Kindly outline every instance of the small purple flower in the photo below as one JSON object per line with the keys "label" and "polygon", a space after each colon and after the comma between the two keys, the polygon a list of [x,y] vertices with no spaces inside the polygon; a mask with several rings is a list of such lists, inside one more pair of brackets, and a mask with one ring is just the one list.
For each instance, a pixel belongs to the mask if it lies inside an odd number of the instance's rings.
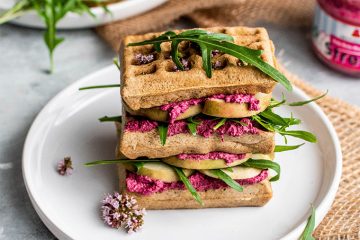
{"label": "small purple flower", "polygon": [[73,171],[72,162],[70,157],[65,157],[64,159],[58,162],[57,166],[57,170],[59,174],[64,176],[65,175],[72,175]]}
{"label": "small purple flower", "polygon": [[108,225],[113,228],[117,228],[124,227],[127,231],[129,233],[135,232],[139,230],[142,226],[144,222],[143,218],[145,214],[145,209],[140,209],[135,198],[120,194],[117,191],[112,195],[108,193],[102,201],[101,213],[103,221]]}
{"label": "small purple flower", "polygon": [[151,53],[146,55],[145,54],[137,53],[136,55],[135,53],[134,60],[134,64],[136,65],[140,65],[147,64],[155,60],[155,53]]}

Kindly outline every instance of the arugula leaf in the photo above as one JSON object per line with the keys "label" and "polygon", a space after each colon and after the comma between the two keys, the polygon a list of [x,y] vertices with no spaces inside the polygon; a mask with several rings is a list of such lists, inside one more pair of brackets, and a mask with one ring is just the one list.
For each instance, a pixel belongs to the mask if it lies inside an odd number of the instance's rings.
{"label": "arugula leaf", "polygon": [[10,9],[6,11],[1,15],[0,16],[0,25],[12,20],[20,16],[21,16],[27,11],[31,9],[31,4],[29,0],[21,0],[17,2],[16,3],[11,9]]}
{"label": "arugula leaf", "polygon": [[128,46],[138,46],[150,44],[154,45],[154,46],[157,51],[161,51],[160,44],[164,42],[171,42],[172,49],[171,50],[172,58],[179,69],[183,69],[178,58],[178,44],[182,41],[187,41],[195,43],[199,45],[202,52],[203,66],[207,76],[210,78],[212,69],[209,63],[209,54],[213,50],[218,50],[222,52],[233,56],[257,68],[264,73],[268,75],[276,81],[283,85],[288,91],[292,90],[291,83],[283,74],[260,58],[261,52],[260,50],[255,50],[232,43],[233,39],[232,37],[225,34],[217,33],[210,33],[203,30],[196,29],[185,31],[179,34],[170,31],[152,39],[128,44]]}
{"label": "arugula leaf", "polygon": [[140,169],[144,166],[144,162],[142,161],[140,162],[136,162],[132,163],[136,168],[136,172],[138,173]]}
{"label": "arugula leaf", "polygon": [[284,126],[288,126],[288,121],[287,123],[286,119],[285,119],[278,115],[272,112],[271,109],[267,108],[267,109],[260,113],[259,115],[267,119],[272,123],[276,125]]}
{"label": "arugula leaf", "polygon": [[101,122],[120,122],[121,124],[122,120],[122,117],[120,116],[115,116],[107,117],[109,116],[105,116],[101,118],[99,118],[100,123]]}
{"label": "arugula leaf", "polygon": [[294,150],[304,145],[306,143],[302,143],[302,144],[290,146],[286,145],[276,145],[274,151],[275,152],[282,152],[292,150]]}
{"label": "arugula leaf", "polygon": [[202,201],[200,196],[196,190],[192,185],[188,178],[186,177],[181,168],[173,167],[176,172],[178,175],[180,179],[184,184],[185,186],[189,191],[197,202],[201,204],[202,206],[204,205]]}
{"label": "arugula leaf", "polygon": [[187,126],[192,135],[195,135],[193,136],[197,135],[197,124],[195,123],[191,123],[187,122]]}
{"label": "arugula leaf", "polygon": [[[252,120],[256,121],[259,124],[267,130],[270,131],[280,133],[285,139],[286,144],[287,142],[286,136],[290,136],[305,140],[306,141],[312,142],[316,142],[317,140],[315,135],[311,133],[306,131],[296,130],[286,130],[287,127],[298,124],[301,122],[299,119],[293,118],[291,115],[291,118],[283,118],[281,116],[274,114],[268,114],[267,110],[265,110],[266,114],[265,115],[261,115],[261,113],[257,115],[252,116]],[[280,117],[281,118],[283,119],[286,124],[284,126],[282,121],[280,121]]]}
{"label": "arugula leaf", "polygon": [[243,189],[239,183],[234,180],[228,175],[223,171],[220,169],[214,169],[209,171],[211,171],[211,172],[224,182],[230,187],[236,190],[237,191],[242,192],[243,190]]}
{"label": "arugula leaf", "polygon": [[216,130],[225,124],[227,120],[226,118],[222,118],[213,128],[213,130]]}
{"label": "arugula leaf", "polygon": [[95,89],[104,88],[108,88],[119,87],[122,85],[118,84],[111,84],[107,85],[102,85],[90,86],[82,87],[77,90],[81,90],[79,91],[83,90]]}
{"label": "arugula leaf", "polygon": [[59,21],[64,18],[67,13],[72,12],[80,14],[86,13],[94,17],[96,16],[92,13],[88,4],[94,2],[96,3],[101,2],[107,2],[107,0],[63,0],[19,0],[13,7],[7,11],[0,15],[0,25],[9,21],[15,18],[23,15],[29,10],[35,10],[40,17],[43,21],[46,27],[43,37],[45,43],[47,47],[49,52],[50,62],[50,68],[49,73],[53,72],[54,66],[54,52],[57,46],[64,41],[64,38],[57,37],[56,29]]}
{"label": "arugula leaf", "polygon": [[255,159],[250,159],[243,163],[242,162],[241,166],[250,167],[260,169],[271,169],[273,170],[278,174],[276,175],[269,180],[271,181],[276,181],[280,179],[280,175],[281,169],[279,164],[275,162],[268,160],[259,159],[253,160]]}
{"label": "arugula leaf", "polygon": [[110,160],[101,160],[90,162],[83,164],[86,166],[107,165],[110,164],[129,163],[144,162],[158,162],[161,160],[157,159],[112,159]]}
{"label": "arugula leaf", "polygon": [[304,230],[299,239],[300,240],[315,240],[315,239],[312,235],[313,231],[314,233],[315,225],[315,209],[312,204],[311,209],[311,214],[308,219],[308,221]]}
{"label": "arugula leaf", "polygon": [[300,130],[288,130],[290,131],[284,130],[278,130],[276,131],[282,135],[295,137],[301,139],[302,139],[309,142],[316,143],[317,141],[317,139],[315,135],[309,132]]}
{"label": "arugula leaf", "polygon": [[120,69],[120,65],[118,57],[114,57],[113,59],[113,63],[118,69],[119,71]]}
{"label": "arugula leaf", "polygon": [[163,124],[159,124],[158,127],[159,134],[160,138],[161,145],[164,146],[166,142],[167,134],[168,130],[168,126],[167,126]]}
{"label": "arugula leaf", "polygon": [[306,101],[302,101],[296,102],[288,103],[289,106],[302,106],[311,102],[318,100],[322,98],[328,94],[328,89],[325,93],[312,99]]}

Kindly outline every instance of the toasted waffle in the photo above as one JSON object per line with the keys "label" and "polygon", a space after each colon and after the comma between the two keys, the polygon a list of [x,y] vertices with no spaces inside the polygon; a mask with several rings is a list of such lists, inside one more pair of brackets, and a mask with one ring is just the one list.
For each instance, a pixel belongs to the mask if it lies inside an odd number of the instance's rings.
{"label": "toasted waffle", "polygon": [[[194,98],[199,98],[221,93],[225,94],[246,93],[254,94],[258,92],[268,93],[272,92],[276,82],[268,76],[254,67],[243,64],[238,58],[225,54],[219,54],[213,57],[212,61],[219,61],[222,65],[220,69],[213,69],[212,79],[207,77],[202,66],[202,59],[198,52],[186,42],[182,42],[179,47],[180,55],[183,55],[191,64],[189,71],[177,71],[173,62],[170,58],[170,51],[171,47],[169,42],[161,44],[161,52],[157,53],[152,45],[126,47],[128,43],[143,41],[160,35],[162,33],[148,33],[150,34],[128,36],[123,40],[121,50],[121,92],[123,99],[132,110],[137,110],[141,108],[148,108],[162,105],[171,102],[184,100]],[[228,34],[234,37],[234,42],[239,45],[253,49],[262,50],[261,58],[270,65],[276,67],[276,60],[274,56],[274,48],[273,44],[264,28],[230,27],[207,28],[211,32],[218,32]],[[138,53],[143,55],[154,54],[154,60],[146,64],[140,65],[136,62],[135,57]]]}

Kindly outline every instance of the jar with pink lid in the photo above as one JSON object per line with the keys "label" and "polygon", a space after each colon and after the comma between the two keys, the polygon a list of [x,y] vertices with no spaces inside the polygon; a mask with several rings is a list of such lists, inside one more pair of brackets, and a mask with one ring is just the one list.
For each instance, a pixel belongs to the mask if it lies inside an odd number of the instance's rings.
{"label": "jar with pink lid", "polygon": [[312,41],[315,52],[324,62],[335,69],[345,73],[360,77],[360,0],[318,0],[315,13],[312,35]]}

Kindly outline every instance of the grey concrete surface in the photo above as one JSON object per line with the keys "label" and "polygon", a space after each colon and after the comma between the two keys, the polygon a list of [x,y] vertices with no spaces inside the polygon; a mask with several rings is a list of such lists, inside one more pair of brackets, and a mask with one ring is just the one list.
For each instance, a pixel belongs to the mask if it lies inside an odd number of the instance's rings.
{"label": "grey concrete surface", "polygon": [[[31,204],[24,185],[21,170],[21,164],[22,150],[26,134],[36,115],[47,102],[58,92],[71,83],[86,75],[111,64],[114,54],[98,36],[90,30],[68,31],[59,33],[67,39],[56,51],[55,59],[56,67],[55,74],[49,75],[45,71],[48,67],[48,57],[46,49],[42,41],[41,31],[3,24],[0,28],[0,132],[0,240],[27,239],[54,239],[53,235],[46,228],[37,215]],[[360,79],[350,78],[333,71],[325,66],[316,59],[310,47],[310,41],[305,30],[268,26],[270,34],[275,43],[282,62],[293,72],[320,89],[329,89],[329,94],[340,98],[356,105],[360,106]]]}

